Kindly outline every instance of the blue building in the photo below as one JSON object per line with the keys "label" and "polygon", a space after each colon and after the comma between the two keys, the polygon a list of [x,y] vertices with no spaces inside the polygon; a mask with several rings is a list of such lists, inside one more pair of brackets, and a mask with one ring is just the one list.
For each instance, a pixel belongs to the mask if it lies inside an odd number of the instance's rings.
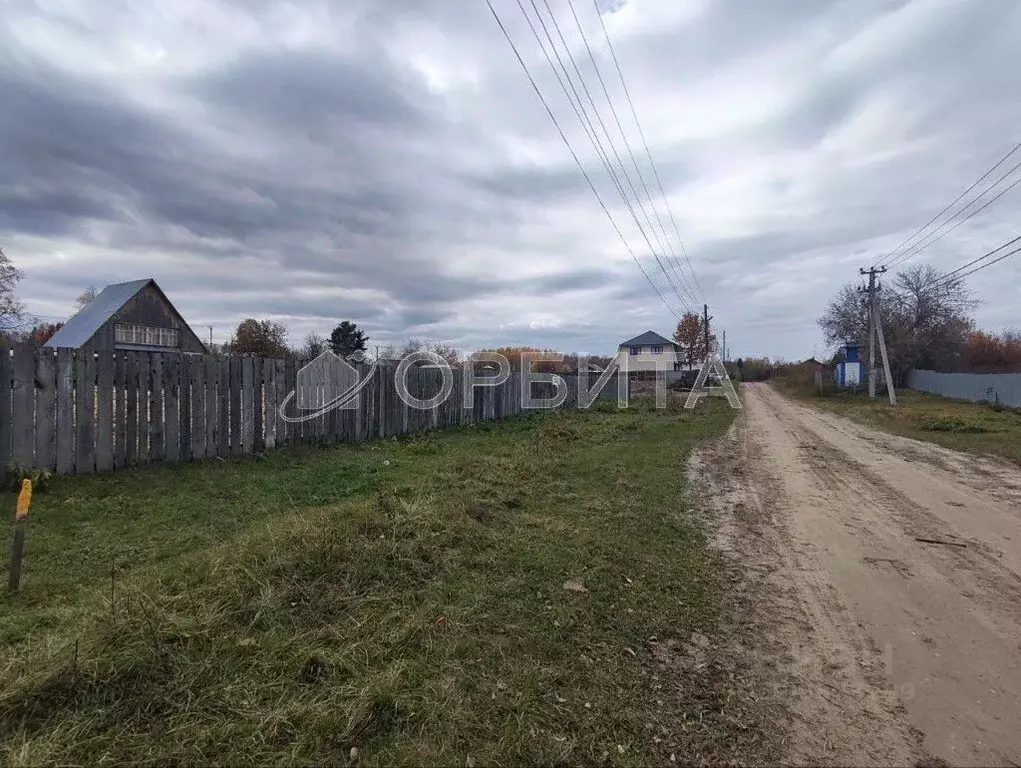
{"label": "blue building", "polygon": [[836,385],[840,388],[858,388],[866,382],[867,373],[859,358],[859,345],[850,343],[843,346],[844,360],[836,365],[834,373]]}

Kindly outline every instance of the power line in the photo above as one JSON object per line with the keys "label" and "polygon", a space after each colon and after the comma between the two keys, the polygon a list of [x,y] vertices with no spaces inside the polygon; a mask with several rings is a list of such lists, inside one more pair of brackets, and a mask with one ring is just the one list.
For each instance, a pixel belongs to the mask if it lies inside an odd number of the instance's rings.
{"label": "power line", "polygon": [[[633,117],[652,169],[672,223],[676,235],[686,261],[700,293],[704,298],[704,294],[693,266],[685,248],[673,212],[670,207],[661,178],[659,174],[654,161],[634,104],[613,45],[598,5],[597,0],[592,0],[610,53],[620,80]],[[573,12],[573,3],[569,0]]]}
{"label": "power line", "polygon": [[[626,150],[645,194],[645,198],[650,202],[662,235],[662,239],[657,238],[658,242],[668,244],[672,253],[664,247],[665,255],[675,275],[684,287],[687,296],[697,305],[700,301],[696,296],[690,282],[679,267],[676,252],[676,248],[672,245],[661,215],[653,200],[653,196],[642,173],[610,94],[574,6],[573,0],[569,0],[569,6],[577,28],[586,50],[589,58]],[[603,127],[612,145],[612,140],[604,124]],[[549,10],[548,0],[543,0]],[[598,110],[593,103],[593,107],[598,114]]]}
{"label": "power line", "polygon": [[952,272],[936,277],[918,289],[918,296],[920,297],[928,292],[958,284],[965,278],[1013,255],[1019,251],[1021,247],[985,263],[971,270],[964,272],[978,263],[1003,250],[1021,242],[1021,235],[1000,245],[965,263]]}
{"label": "power line", "polygon": [[486,0],[487,5],[524,72],[537,96],[542,104],[568,150],[589,186],[601,207],[626,249],[641,271],[643,275],[671,314],[679,318],[678,313],[669,305],[662,293],[653,281],[611,215],[609,210],[566,136],[557,119],[541,91],[493,5],[491,0]]}
{"label": "power line", "polygon": [[985,259],[1003,249],[1021,241],[1021,236],[1020,236],[1010,241],[975,259],[961,266],[951,272],[941,276],[940,280],[947,280],[963,270]]}
{"label": "power line", "polygon": [[[972,218],[1019,184],[1021,180],[1021,176],[1011,184],[1002,190],[998,194],[945,231],[937,235],[933,234],[928,241],[917,245],[894,263],[900,263],[914,255],[938,241]],[[981,200],[984,195],[989,193],[992,189],[1016,170],[1021,167],[1021,162],[1019,162],[964,208],[955,215],[959,215],[968,208]],[[953,217],[938,228],[937,232],[952,221]]]}
{"label": "power line", "polygon": [[978,264],[1003,250],[1021,242],[1021,235],[1000,245],[977,258],[964,264],[951,272],[939,276],[919,290],[919,295],[926,292],[958,283],[964,278],[1021,251],[1021,247],[990,261],[968,270],[968,268]]}
{"label": "power line", "polygon": [[[916,244],[897,256],[895,254],[916,238],[933,223],[954,206],[1021,148],[1021,143],[1019,143],[990,168],[977,180],[949,204],[886,256],[885,266],[891,267],[903,261],[947,234],[950,230],[934,240],[924,245]],[[1021,165],[1020,162],[985,190],[974,200],[969,203],[956,214],[934,230],[940,229],[969,207],[980,200],[986,194]],[[1002,196],[1002,192],[989,203]],[[982,210],[985,206],[976,211],[972,215]]]}
{"label": "power line", "polygon": [[1021,248],[1017,248],[991,261],[981,265],[971,270],[960,275],[956,279],[962,279],[997,263],[1009,257],[1021,252]]}
{"label": "power line", "polygon": [[[530,0],[534,12],[563,74],[561,78],[521,0],[516,1],[543,53],[554,72],[560,85],[608,174],[616,187],[641,234],[682,307],[687,308],[687,303],[663,263],[645,228],[640,221],[603,144],[555,42],[534,0]],[[594,108],[598,119],[609,140],[609,135],[589,93],[575,61],[550,10],[550,15],[582,86]],[[611,142],[611,148],[639,207],[645,217],[648,226],[652,228],[651,220],[641,204],[640,197],[625,170],[619,154]],[[571,91],[564,85],[565,78]]]}

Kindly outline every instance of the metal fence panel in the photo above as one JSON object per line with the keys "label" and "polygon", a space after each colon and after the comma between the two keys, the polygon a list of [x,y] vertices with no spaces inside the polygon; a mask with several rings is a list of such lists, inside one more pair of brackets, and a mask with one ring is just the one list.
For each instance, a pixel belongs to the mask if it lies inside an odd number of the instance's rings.
{"label": "metal fence panel", "polygon": [[982,402],[998,403],[1012,407],[1021,407],[1021,373],[992,374],[946,373],[924,370],[911,370],[908,376],[908,388],[928,392],[946,397]]}

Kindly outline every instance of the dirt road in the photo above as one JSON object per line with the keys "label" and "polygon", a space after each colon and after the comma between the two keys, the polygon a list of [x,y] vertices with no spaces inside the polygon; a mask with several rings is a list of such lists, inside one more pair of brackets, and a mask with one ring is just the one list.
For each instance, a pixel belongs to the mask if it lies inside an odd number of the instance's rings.
{"label": "dirt road", "polygon": [[1021,765],[1021,469],[997,461],[959,454],[936,446],[884,434],[786,400],[765,384],[744,388],[744,412],[730,438],[693,459],[715,492],[715,505],[721,511],[719,544],[745,564],[755,591],[760,650],[769,649],[783,695],[791,701],[790,759],[795,762],[846,764]]}

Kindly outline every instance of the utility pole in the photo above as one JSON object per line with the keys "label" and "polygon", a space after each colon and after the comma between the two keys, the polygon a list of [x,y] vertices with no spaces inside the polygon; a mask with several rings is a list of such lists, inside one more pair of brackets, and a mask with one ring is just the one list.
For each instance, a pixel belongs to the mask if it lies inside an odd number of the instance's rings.
{"label": "utility pole", "polygon": [[710,334],[709,325],[711,318],[708,314],[708,308],[707,304],[704,304],[704,337],[706,360],[708,360],[711,351],[710,348]]}
{"label": "utility pole", "polygon": [[875,398],[877,373],[876,364],[876,342],[878,337],[884,368],[884,373],[891,404],[896,404],[896,397],[882,328],[877,299],[878,293],[881,288],[876,277],[886,272],[886,267],[872,267],[868,270],[860,269],[860,275],[869,275],[869,282],[867,287],[859,288],[859,292],[868,293],[869,321],[869,349],[868,392],[870,398]]}
{"label": "utility pole", "polygon": [[725,332],[725,328],[722,332],[722,341],[721,345],[722,355],[722,360],[726,363],[727,359],[726,330]]}
{"label": "utility pole", "polygon": [[213,345],[213,325],[208,325],[209,333],[209,343],[210,351],[212,351]]}

